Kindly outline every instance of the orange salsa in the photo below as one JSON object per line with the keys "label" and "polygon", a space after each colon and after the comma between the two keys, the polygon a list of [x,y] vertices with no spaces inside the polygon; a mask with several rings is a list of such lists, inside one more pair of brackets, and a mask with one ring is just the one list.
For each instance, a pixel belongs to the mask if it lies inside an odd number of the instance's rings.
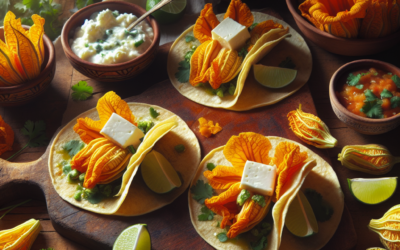
{"label": "orange salsa", "polygon": [[354,114],[364,117],[373,118],[386,118],[391,117],[400,113],[400,79],[397,75],[377,69],[371,68],[372,69],[355,71],[349,75],[341,90],[336,92],[337,97],[344,107],[345,107]]}

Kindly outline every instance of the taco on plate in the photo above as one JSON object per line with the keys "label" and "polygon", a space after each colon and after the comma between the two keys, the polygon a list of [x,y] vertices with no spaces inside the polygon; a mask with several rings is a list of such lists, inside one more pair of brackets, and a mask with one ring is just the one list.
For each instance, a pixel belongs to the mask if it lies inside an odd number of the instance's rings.
{"label": "taco on plate", "polygon": [[[260,249],[276,250],[281,249],[287,250],[296,249],[320,249],[330,240],[339,224],[344,206],[344,198],[336,175],[331,166],[319,156],[307,148],[293,141],[281,137],[265,136],[251,132],[246,132],[230,138],[226,145],[215,149],[204,157],[192,182],[189,194],[189,207],[192,223],[199,235],[216,249],[253,249],[256,245]],[[305,238],[296,237],[284,228],[286,215],[292,201],[296,196],[300,189],[311,189],[322,195],[323,199],[332,207],[333,213],[329,220],[322,222],[318,222],[319,232],[313,235]],[[248,168],[252,164],[263,165],[260,169],[271,169],[272,172],[276,171],[275,180],[271,182],[272,188],[267,193],[261,189],[255,189],[251,185],[251,178],[257,179],[258,175],[262,176],[262,171],[254,172]],[[262,177],[263,182],[270,183],[266,178]],[[246,179],[250,181],[248,186]]]}
{"label": "taco on plate", "polygon": [[[144,214],[152,211],[170,203],[180,195],[187,187],[195,172],[200,160],[200,148],[196,137],[183,120],[171,112],[158,106],[140,103],[127,103],[113,92],[108,92],[98,100],[97,108],[89,110],[67,124],[57,135],[52,143],[49,158],[49,170],[53,185],[58,194],[66,201],[83,209],[102,214],[112,214],[126,216],[132,216]],[[136,176],[139,166],[145,157],[153,148],[168,160],[181,177],[182,185],[165,194],[156,194],[148,188],[140,175]],[[184,152],[177,152],[174,147],[181,144],[185,147]]]}
{"label": "taco on plate", "polygon": [[[184,32],[172,45],[169,53],[167,70],[173,86],[183,95],[197,103],[207,106],[242,111],[273,104],[292,94],[306,83],[310,75],[312,67],[312,60],[310,50],[302,37],[285,22],[269,15],[257,12],[251,12],[246,5],[239,0],[232,0],[226,13],[214,15],[211,3],[205,6],[195,24]],[[279,89],[269,89],[256,82],[251,69],[252,65],[259,63],[270,66],[277,66],[289,60],[291,67],[295,67],[298,73],[294,81],[286,87]],[[234,38],[232,42],[227,42],[219,37],[216,32],[223,23],[228,23],[222,29],[235,29],[244,28]],[[236,43],[237,37],[249,38]],[[236,33],[232,30],[233,34],[221,34],[221,36],[229,36]]]}

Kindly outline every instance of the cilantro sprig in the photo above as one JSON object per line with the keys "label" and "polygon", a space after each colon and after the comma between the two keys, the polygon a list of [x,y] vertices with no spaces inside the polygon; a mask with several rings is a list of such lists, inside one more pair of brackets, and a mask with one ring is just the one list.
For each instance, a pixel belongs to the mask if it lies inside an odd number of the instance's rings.
{"label": "cilantro sprig", "polygon": [[73,91],[71,95],[73,100],[76,101],[82,101],[86,100],[93,95],[93,87],[89,86],[86,81],[80,81],[71,87],[72,91]]}
{"label": "cilantro sprig", "polygon": [[153,107],[150,107],[149,111],[152,118],[156,119],[160,114],[160,113],[156,111]]}
{"label": "cilantro sprig", "polygon": [[393,75],[391,78],[392,81],[393,79],[393,81],[397,87],[398,88],[400,88],[400,79],[397,75]]}
{"label": "cilantro sprig", "polygon": [[193,195],[192,197],[197,201],[202,204],[204,204],[205,199],[212,197],[213,190],[211,186],[207,183],[203,183],[205,182],[202,180],[198,180],[196,184],[197,185],[192,186],[191,191]]}
{"label": "cilantro sprig", "polygon": [[385,89],[381,92],[380,96],[381,94],[381,98],[389,98],[393,97],[393,94],[389,91],[386,89]]}
{"label": "cilantro sprig", "polygon": [[70,156],[72,157],[74,156],[85,146],[84,143],[78,140],[72,140],[63,145],[63,150],[67,151]]}
{"label": "cilantro sprig", "polygon": [[185,37],[185,42],[188,43],[192,41],[195,41],[196,40],[194,36],[188,35]]}
{"label": "cilantro sprig", "polygon": [[347,81],[346,83],[351,86],[356,86],[360,80],[361,78],[361,74],[353,75],[355,74],[350,73],[348,77],[347,76]]}
{"label": "cilantro sprig", "polygon": [[212,211],[208,208],[205,206],[204,205],[201,209],[201,213],[202,212],[199,216],[198,214],[198,220],[201,221],[209,221],[213,220],[214,216],[215,215],[213,211]]}
{"label": "cilantro sprig", "polygon": [[374,101],[366,102],[362,108],[359,110],[364,113],[365,113],[367,117],[372,118],[383,118],[383,112],[381,104],[381,100],[378,100]]}
{"label": "cilantro sprig", "polygon": [[400,107],[400,97],[396,96],[392,97],[390,100],[391,104],[391,108],[393,108]]}
{"label": "cilantro sprig", "polygon": [[188,82],[189,81],[190,71],[190,62],[191,58],[197,47],[196,46],[192,46],[191,50],[187,51],[184,57],[184,60],[180,62],[179,63],[178,71],[175,74],[175,76],[179,82],[184,83]]}
{"label": "cilantro sprig", "polygon": [[34,122],[30,120],[29,120],[24,123],[24,128],[21,129],[21,133],[24,135],[28,136],[29,139],[27,144],[25,145],[18,151],[7,159],[7,161],[11,160],[13,158],[17,155],[21,153],[25,148],[30,147],[36,147],[43,146],[47,145],[48,141],[48,139],[45,132],[46,128],[45,122],[41,120]]}

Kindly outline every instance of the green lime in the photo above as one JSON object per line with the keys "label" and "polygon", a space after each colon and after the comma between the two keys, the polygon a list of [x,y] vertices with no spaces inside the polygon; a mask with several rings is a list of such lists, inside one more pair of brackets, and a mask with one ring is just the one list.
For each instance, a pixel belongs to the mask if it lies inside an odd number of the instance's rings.
{"label": "green lime", "polygon": [[392,196],[396,189],[397,185],[397,177],[388,177],[384,178],[363,178],[347,179],[348,181],[349,188],[354,197],[361,202],[367,204],[378,204],[388,199]]}
{"label": "green lime", "polygon": [[299,190],[298,194],[296,196],[293,200],[289,207],[286,217],[285,224],[288,230],[293,234],[299,237],[305,237],[310,236],[318,232],[318,223],[315,216],[311,206],[302,191]]}
{"label": "green lime", "polygon": [[153,150],[148,154],[146,155],[141,165],[141,170],[142,176],[147,186],[153,191],[160,194],[169,192],[173,189],[182,185],[181,181],[176,171],[164,156],[158,152]]}
{"label": "green lime", "polygon": [[255,64],[253,67],[254,75],[255,79],[262,85],[271,88],[281,88],[286,86],[295,80],[297,74],[297,70],[292,69],[275,67],[267,66],[259,64]]}
{"label": "green lime", "polygon": [[[186,7],[186,0],[173,0],[172,2],[166,5],[160,9],[156,11],[151,14],[160,24],[167,24],[175,22],[181,18],[183,16],[185,7]],[[147,0],[146,5],[146,10],[148,11],[153,8],[156,4],[160,2],[162,0]]]}
{"label": "green lime", "polygon": [[123,231],[121,233],[118,237],[114,243],[113,248],[113,250],[151,250],[151,244],[150,235],[147,229],[147,225],[145,224],[137,224],[127,228]]}

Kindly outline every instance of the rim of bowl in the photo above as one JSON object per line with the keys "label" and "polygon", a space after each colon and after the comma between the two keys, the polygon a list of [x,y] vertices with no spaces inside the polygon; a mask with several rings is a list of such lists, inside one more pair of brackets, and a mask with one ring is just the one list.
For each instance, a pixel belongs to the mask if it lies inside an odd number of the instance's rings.
{"label": "rim of bowl", "polygon": [[297,0],[286,0],[287,5],[291,13],[295,20],[299,21],[303,25],[314,32],[317,33],[322,36],[344,42],[351,43],[357,43],[364,42],[366,43],[379,42],[382,40],[390,40],[390,38],[399,36],[400,34],[400,29],[393,33],[383,37],[375,38],[370,38],[366,39],[360,38],[348,38],[338,37],[328,33],[320,30],[313,25],[307,20],[299,14],[293,4],[295,2],[297,2]]}
{"label": "rim of bowl", "polygon": [[[89,5],[79,10],[70,17],[64,25],[62,31],[61,36],[61,40],[63,47],[65,53],[74,58],[74,60],[78,61],[83,64],[86,64],[92,67],[105,68],[116,67],[120,67],[128,64],[145,56],[147,52],[157,45],[160,36],[158,24],[154,18],[149,16],[145,19],[151,26],[153,30],[154,35],[153,40],[149,47],[140,55],[128,61],[120,63],[112,64],[98,64],[87,61],[80,58],[73,52],[70,45],[68,36],[71,30],[78,27],[72,27],[71,22],[78,14],[83,13],[89,11],[93,7],[101,5],[107,5],[112,4],[123,5],[137,8],[144,13],[147,11],[138,5],[128,2],[117,0],[108,0],[110,1],[105,1]],[[89,12],[88,14],[89,16],[85,19],[89,19],[91,14],[94,12]],[[69,29],[67,33],[66,27],[71,26]],[[131,13],[135,15],[137,14]]]}
{"label": "rim of bowl", "polygon": [[[339,100],[336,95],[335,88],[335,83],[344,75],[342,74],[348,73],[350,67],[358,68],[357,67],[358,64],[362,64],[377,65],[373,66],[380,70],[379,65],[384,65],[388,67],[397,69],[397,72],[400,72],[400,68],[399,68],[392,64],[385,62],[377,60],[369,59],[362,59],[358,60],[352,61],[343,65],[335,71],[330,80],[329,86],[329,90],[331,102],[331,105],[335,105],[342,112],[347,116],[359,121],[373,123],[379,123],[390,122],[400,118],[400,114],[395,115],[391,117],[386,118],[382,118],[376,119],[359,116],[353,113],[346,108],[342,104]],[[362,68],[362,66],[359,67]]]}
{"label": "rim of bowl", "polygon": [[[0,87],[0,92],[9,91],[11,91],[8,93],[14,93],[14,92],[23,90],[28,89],[36,85],[37,85],[37,81],[41,81],[40,77],[46,72],[52,70],[52,66],[55,62],[55,50],[54,45],[50,39],[45,33],[43,37],[44,46],[47,48],[48,52],[48,60],[46,65],[44,68],[36,78],[32,80],[28,83],[24,83],[13,86],[6,86]],[[28,30],[31,26],[23,25],[22,26],[22,27]],[[0,29],[0,31],[4,29],[3,25]]]}

